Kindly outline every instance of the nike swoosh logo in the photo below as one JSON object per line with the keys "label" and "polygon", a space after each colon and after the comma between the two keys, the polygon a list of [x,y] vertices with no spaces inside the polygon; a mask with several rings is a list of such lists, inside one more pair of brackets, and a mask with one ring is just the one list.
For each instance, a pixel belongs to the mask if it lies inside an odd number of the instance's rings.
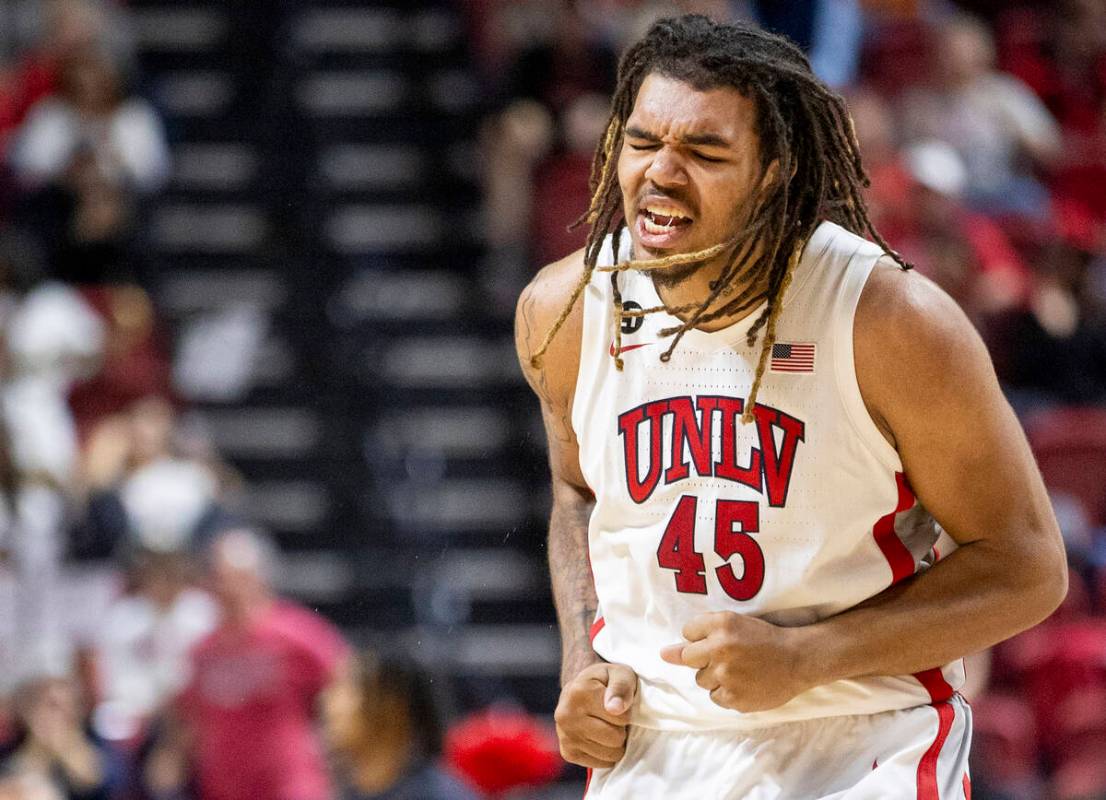
{"label": "nike swoosh logo", "polygon": [[[626,345],[621,348],[621,352],[624,353],[632,350],[651,345],[653,343],[643,343],[641,344],[634,344]],[[612,357],[616,356],[615,344],[612,342],[610,346],[609,352]]]}

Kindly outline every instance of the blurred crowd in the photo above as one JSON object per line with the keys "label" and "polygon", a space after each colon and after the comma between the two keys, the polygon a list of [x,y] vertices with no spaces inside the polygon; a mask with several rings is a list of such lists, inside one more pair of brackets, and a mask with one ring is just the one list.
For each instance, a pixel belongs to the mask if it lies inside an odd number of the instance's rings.
{"label": "blurred crowd", "polygon": [[679,11],[753,18],[804,45],[819,76],[847,98],[871,185],[866,196],[877,228],[893,248],[957,299],[988,344],[1004,389],[1026,428],[1054,501],[1070,553],[1072,588],[1067,604],[1044,625],[970,661],[970,692],[978,728],[973,761],[973,790],[977,798],[1106,797],[1106,1],[992,3],[815,1],[809,2],[657,2],[610,0],[582,3],[471,2],[473,31],[495,107],[485,126],[485,207],[490,248],[484,278],[497,302],[509,303],[535,269],[583,245],[586,228],[567,229],[588,205],[587,179],[593,148],[605,125],[617,54],[656,17]]}
{"label": "blurred crowd", "polygon": [[[241,510],[242,478],[219,454],[191,409],[153,286],[145,213],[173,174],[166,128],[144,91],[124,4],[97,0],[13,0],[0,6],[0,800],[187,798],[210,800],[501,797],[512,785],[553,778],[560,768],[540,730],[501,710],[483,714],[443,735],[440,693],[422,667],[388,650],[357,653],[321,615],[277,595],[276,578],[285,564],[274,544]],[[958,300],[988,343],[1004,388],[1027,428],[1061,520],[1073,570],[1069,600],[1045,625],[972,660],[977,730],[973,770],[976,798],[1094,797],[1106,789],[1106,0],[1023,3],[828,0],[728,2],[461,0],[470,47],[490,107],[481,133],[486,253],[481,275],[489,305],[507,312],[532,271],[582,245],[585,231],[568,227],[585,210],[592,150],[604,127],[619,52],[658,16],[683,11],[754,17],[805,46],[819,75],[847,97],[871,182],[867,197],[877,227],[894,248]],[[469,785],[442,768],[442,751]]]}
{"label": "blurred crowd", "polygon": [[241,513],[241,477],[218,457],[204,428],[193,419],[174,373],[170,330],[159,316],[145,240],[148,204],[171,178],[171,151],[161,116],[143,96],[125,5],[93,0],[17,0],[0,6],[0,798],[7,800],[155,800],[196,797],[204,800],[422,798],[465,800],[476,795],[438,765],[443,735],[434,694],[424,669],[393,654],[355,653],[338,630],[317,613],[279,596],[273,585],[283,562],[272,541]]}

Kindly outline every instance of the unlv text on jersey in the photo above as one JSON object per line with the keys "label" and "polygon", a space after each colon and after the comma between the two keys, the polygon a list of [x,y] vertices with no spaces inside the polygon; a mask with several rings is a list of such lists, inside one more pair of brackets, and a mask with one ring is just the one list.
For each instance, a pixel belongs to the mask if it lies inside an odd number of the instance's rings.
{"label": "unlv text on jersey", "polygon": [[770,506],[781,507],[785,504],[799,442],[804,441],[805,423],[777,409],[757,403],[754,410],[757,442],[738,464],[738,444],[744,398],[700,395],[675,397],[651,401],[618,415],[618,430],[622,439],[627,490],[634,502],[640,504],[647,500],[661,481],[666,485],[687,479],[693,470],[700,477],[713,477],[745,485],[766,496]]}

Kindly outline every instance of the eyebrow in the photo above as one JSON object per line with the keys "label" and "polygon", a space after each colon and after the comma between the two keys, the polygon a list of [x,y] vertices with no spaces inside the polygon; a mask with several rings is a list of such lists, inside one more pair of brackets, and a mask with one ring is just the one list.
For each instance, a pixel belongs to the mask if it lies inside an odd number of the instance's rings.
{"label": "eyebrow", "polygon": [[[679,138],[680,143],[689,145],[723,147],[731,147],[731,143],[720,135],[709,133],[691,134]],[[625,131],[626,135],[635,138],[658,143],[662,141],[660,137],[653,133],[637,127],[627,127]]]}

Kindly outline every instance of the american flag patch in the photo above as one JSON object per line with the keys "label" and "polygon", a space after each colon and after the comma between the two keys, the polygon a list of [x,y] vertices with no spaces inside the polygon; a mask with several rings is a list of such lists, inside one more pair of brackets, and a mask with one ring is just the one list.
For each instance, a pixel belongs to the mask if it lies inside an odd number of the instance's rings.
{"label": "american flag patch", "polygon": [[787,373],[814,373],[814,363],[816,348],[816,343],[775,343],[772,347],[770,367],[770,372]]}

